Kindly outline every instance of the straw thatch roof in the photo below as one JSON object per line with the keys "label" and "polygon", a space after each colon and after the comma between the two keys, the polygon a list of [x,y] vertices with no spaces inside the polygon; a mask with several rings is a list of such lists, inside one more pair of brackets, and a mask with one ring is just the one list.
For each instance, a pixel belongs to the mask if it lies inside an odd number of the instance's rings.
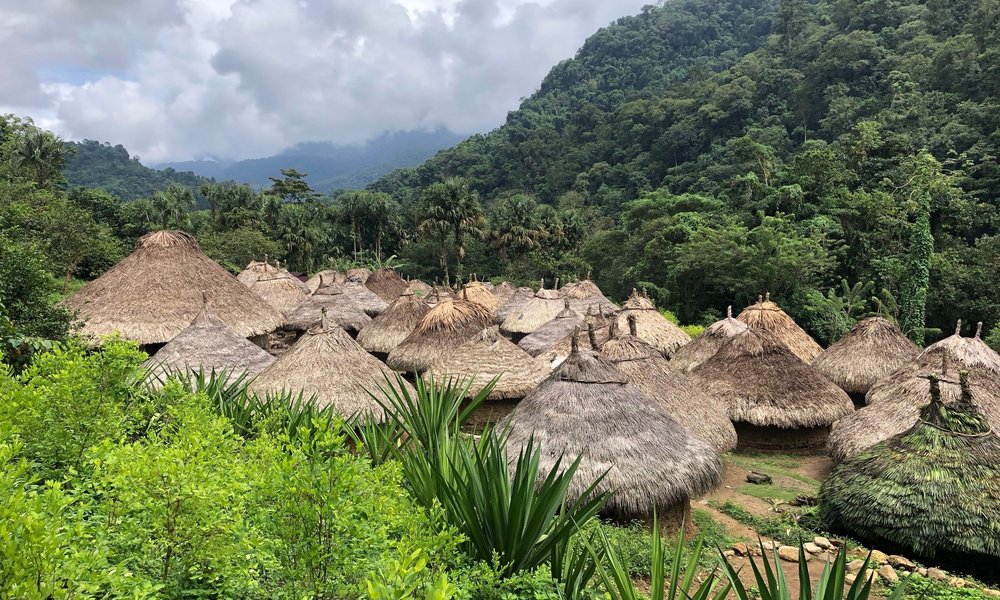
{"label": "straw thatch roof", "polygon": [[[306,398],[313,397],[319,406],[333,406],[342,415],[369,414],[378,419],[382,418],[384,411],[368,392],[376,392],[376,386],[386,386],[386,377],[394,377],[391,371],[357,344],[344,330],[328,322],[307,332],[291,348],[260,374],[250,388],[259,394],[289,391],[296,394],[301,390]],[[404,386],[412,396],[416,392],[405,381]]]}
{"label": "straw thatch roof", "polygon": [[341,272],[336,270],[326,269],[315,274],[306,281],[306,285],[311,293],[315,293],[319,288],[332,283],[346,283],[346,276]]}
{"label": "straw thatch roof", "polygon": [[518,288],[508,281],[504,281],[493,287],[492,291],[495,297],[499,299],[501,304],[505,303],[508,300],[514,295]]}
{"label": "straw thatch roof", "polygon": [[368,289],[364,284],[356,281],[349,280],[341,286],[345,294],[368,315],[373,317],[378,315],[386,309],[388,305],[383,299],[373,292]]}
{"label": "straw thatch roof", "polygon": [[628,382],[663,404],[671,415],[686,428],[710,443],[720,452],[732,450],[737,446],[737,435],[729,416],[728,406],[715,397],[701,390],[684,372],[674,369],[662,355],[638,336],[636,319],[632,316],[629,320],[630,332],[623,335],[613,323],[611,338],[601,347],[601,354],[612,361],[619,370],[627,376]]}
{"label": "straw thatch roof", "polygon": [[860,321],[841,339],[820,354],[812,363],[819,372],[849,393],[866,394],[875,383],[916,358],[921,351],[895,324],[881,317],[870,317]]}
{"label": "straw thatch roof", "polygon": [[296,331],[304,331],[321,324],[324,312],[329,320],[348,332],[355,335],[370,323],[371,319],[344,291],[344,285],[333,283],[320,288],[287,317],[283,328]]}
{"label": "straw thatch roof", "polygon": [[564,308],[552,319],[518,342],[518,346],[532,356],[538,356],[552,349],[560,342],[570,337],[576,329],[585,326],[584,317],[579,313],[571,308],[569,299],[564,297]]}
{"label": "straw thatch roof", "polygon": [[234,331],[211,310],[206,301],[201,311],[188,326],[145,362],[150,371],[150,380],[154,385],[164,380],[171,372],[182,371],[196,373],[201,369],[207,373],[225,371],[233,378],[245,374],[249,377],[254,377],[273,362],[274,358],[264,350]]}
{"label": "straw thatch roof", "polygon": [[419,297],[407,290],[382,313],[373,319],[359,334],[357,338],[358,343],[369,352],[388,354],[400,344],[413,330],[426,313],[430,310],[430,306]]}
{"label": "straw thatch roof", "polygon": [[372,273],[372,271],[366,268],[358,267],[346,271],[345,274],[347,281],[364,284]]}
{"label": "straw thatch roof", "polygon": [[519,313],[524,304],[535,297],[535,291],[529,287],[521,287],[516,289],[514,293],[496,309],[495,314],[497,324],[499,324],[512,315]]}
{"label": "straw thatch roof", "polygon": [[520,402],[504,423],[511,426],[507,444],[513,456],[533,437],[541,452],[539,466],[540,476],[550,473],[561,455],[564,469],[578,456],[583,456],[567,494],[567,501],[573,502],[595,481],[607,472],[596,491],[611,493],[606,509],[612,514],[633,517],[650,516],[652,512],[683,503],[718,486],[721,479],[719,456],[709,443],[692,434],[671,417],[663,405],[627,383],[627,377],[607,359],[590,350],[576,349],[539,387]]}
{"label": "straw thatch roof", "polygon": [[716,322],[708,327],[697,337],[677,350],[670,358],[670,364],[673,368],[689,372],[716,353],[729,339],[747,329],[747,324],[732,317],[732,308],[730,305],[727,309],[727,317]]}
{"label": "straw thatch roof", "polygon": [[880,443],[837,466],[820,489],[821,509],[825,521],[862,539],[904,547],[922,556],[933,556],[940,552],[1000,557],[1000,439],[977,408],[978,398],[968,385],[961,385],[960,401],[949,404],[943,402],[934,376],[928,383],[931,399],[909,429]]}
{"label": "straw thatch roof", "polygon": [[[599,351],[602,346],[610,339],[610,326],[614,319],[607,316],[598,311],[591,309],[584,316],[583,323],[587,333],[582,334],[581,343],[591,350]],[[572,335],[567,335],[546,351],[539,355],[554,369],[566,359],[572,350]]]}
{"label": "straw thatch roof", "polygon": [[706,391],[728,405],[730,420],[758,426],[773,426],[787,429],[806,428],[825,426],[854,411],[853,402],[845,392],[795,355],[769,330],[750,328],[731,338],[716,354],[690,372]]}
{"label": "straw thatch roof", "polygon": [[409,335],[388,354],[387,364],[396,371],[415,372],[423,372],[444,355],[454,350],[492,324],[492,315],[486,308],[479,304],[460,299],[441,301],[423,316]]}
{"label": "straw thatch roof", "polygon": [[764,298],[758,297],[757,303],[747,307],[741,312],[737,318],[752,328],[765,329],[772,332],[797,356],[809,365],[822,351],[820,345],[814,340],[786,313],[775,303],[771,301],[768,292]]}
{"label": "straw thatch roof", "polygon": [[283,315],[287,316],[306,300],[308,292],[300,281],[289,274],[275,272],[262,276],[250,285],[250,289]]}
{"label": "straw thatch roof", "polygon": [[193,237],[180,231],[159,231],[147,234],[140,238],[131,254],[100,277],[88,283],[65,302],[68,307],[79,312],[79,316],[84,322],[83,335],[104,336],[117,332],[126,338],[136,340],[142,344],[166,343],[187,327],[201,311],[204,291],[212,298],[214,313],[242,337],[252,337],[268,333],[281,325],[282,317],[278,312],[203,253]]}
{"label": "straw thatch roof", "polygon": [[530,334],[557,316],[563,309],[564,303],[555,290],[540,289],[533,297],[522,305],[519,310],[506,318],[500,325],[500,330],[507,334]]}
{"label": "straw thatch roof", "polygon": [[418,279],[413,279],[408,284],[408,290],[420,298],[425,298],[429,296],[433,290],[432,286]]}
{"label": "straw thatch roof", "polygon": [[383,267],[372,273],[365,282],[365,286],[384,300],[387,304],[396,300],[410,285],[400,277],[395,270],[389,267]]}
{"label": "straw thatch roof", "polygon": [[265,261],[252,261],[237,275],[237,279],[246,286],[248,287],[261,278],[267,275],[272,275],[276,273],[277,269],[269,264],[265,257]]}
{"label": "straw thatch roof", "polygon": [[453,378],[471,382],[468,393],[472,396],[479,393],[493,378],[499,375],[499,379],[487,400],[521,399],[536,388],[550,373],[547,365],[526,353],[500,334],[494,325],[475,335],[453,351],[441,357],[429,367],[428,372],[438,380]]}
{"label": "straw thatch roof", "polygon": [[642,339],[669,358],[680,348],[692,340],[690,336],[676,325],[672,323],[656,310],[654,305],[646,295],[640,295],[634,288],[632,295],[623,305],[617,317],[619,330],[628,331],[628,316],[636,316],[639,334]]}
{"label": "straw thatch roof", "polygon": [[926,375],[932,372],[942,374],[940,390],[946,403],[960,398],[960,387],[954,383],[958,370],[969,370],[969,381],[981,410],[994,426],[1000,427],[1000,357],[978,337],[966,338],[957,333],[927,347],[916,359],[898,369],[872,386],[866,397],[868,406],[838,421],[830,433],[828,452],[837,461],[843,460],[879,442],[906,431],[917,421],[920,407],[929,395],[929,384]]}
{"label": "straw thatch roof", "polygon": [[576,282],[568,283],[563,286],[560,291],[562,296],[569,299],[571,307],[579,313],[584,313],[590,308],[609,310],[617,310],[618,306],[606,297],[595,283],[590,278]]}
{"label": "straw thatch roof", "polygon": [[458,296],[468,300],[482,305],[493,312],[500,306],[501,302],[494,294],[481,283],[473,281],[466,284],[462,289]]}

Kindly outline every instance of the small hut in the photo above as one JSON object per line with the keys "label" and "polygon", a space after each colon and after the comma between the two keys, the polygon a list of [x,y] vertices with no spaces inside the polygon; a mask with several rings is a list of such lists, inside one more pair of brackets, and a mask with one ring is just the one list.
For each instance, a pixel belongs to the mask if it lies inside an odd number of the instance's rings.
{"label": "small hut", "polygon": [[860,321],[841,339],[821,353],[812,363],[815,369],[849,393],[856,406],[863,406],[865,395],[874,384],[902,366],[914,360],[920,353],[920,349],[904,335],[897,325],[881,317],[870,317]]}
{"label": "small hut", "polygon": [[632,296],[623,304],[617,318],[619,330],[628,331],[628,316],[635,316],[637,320],[638,330],[642,339],[662,353],[668,359],[678,350],[692,340],[689,335],[658,312],[655,306],[647,296],[641,295],[633,288]]}
{"label": "small hut", "polygon": [[919,417],[907,430],[877,444],[837,466],[820,490],[820,509],[825,521],[864,540],[905,549],[921,557],[932,557],[943,554],[967,568],[977,563],[993,572],[1000,561],[1000,439],[991,425],[976,407],[976,398],[962,372],[959,401],[948,404],[943,401],[936,375],[929,375],[930,403],[920,409]]}
{"label": "small hut", "polygon": [[350,269],[345,272],[346,281],[364,284],[372,273],[372,271],[366,268],[360,267]]}
{"label": "small hut", "polygon": [[261,348],[235,332],[210,310],[206,296],[202,310],[188,326],[144,363],[151,373],[147,379],[153,386],[158,386],[170,375],[175,372],[197,373],[201,371],[208,373],[225,371],[232,378],[244,375],[252,379],[273,362],[274,358]]}
{"label": "small hut", "polygon": [[286,317],[302,304],[308,296],[308,290],[304,287],[303,283],[289,274],[275,270],[265,274],[252,283],[249,288],[279,312]]}
{"label": "small hut", "polygon": [[349,280],[341,286],[345,294],[348,297],[367,314],[372,317],[375,317],[386,309],[388,305],[383,299],[373,292],[368,289],[365,284],[355,281]]}
{"label": "small hut", "polygon": [[315,274],[306,281],[306,285],[310,293],[315,293],[319,288],[329,284],[336,283],[341,284],[346,282],[346,276],[341,272],[336,270],[326,269]]}
{"label": "small hut", "polygon": [[853,412],[854,406],[849,395],[795,355],[769,330],[751,328],[730,339],[716,354],[690,372],[707,392],[729,407],[729,417],[734,423],[739,439],[739,447],[766,450],[796,450],[820,447],[826,442],[831,423]]}
{"label": "small hut", "polygon": [[503,424],[511,427],[506,445],[513,456],[532,438],[540,448],[539,477],[552,471],[561,457],[560,469],[565,469],[579,456],[581,461],[567,492],[566,501],[576,501],[601,475],[605,475],[595,491],[611,493],[604,515],[619,521],[650,520],[655,510],[666,527],[675,529],[684,522],[689,509],[689,500],[717,487],[722,479],[719,456],[709,443],[689,432],[672,418],[664,406],[627,382],[627,377],[608,360],[596,352],[580,349],[574,338],[572,353],[547,379],[518,405]]}
{"label": "small hut", "polygon": [[415,328],[426,313],[430,311],[430,306],[421,298],[407,290],[383,312],[372,320],[358,335],[357,340],[359,344],[369,352],[378,355],[386,356],[402,342]]}
{"label": "small hut", "polygon": [[556,317],[563,308],[564,304],[557,291],[542,288],[536,293],[533,298],[524,303],[518,312],[512,314],[500,324],[501,331],[517,341],[522,337],[533,332]]}
{"label": "small hut", "polygon": [[398,371],[419,373],[426,370],[439,359],[457,348],[492,324],[492,314],[482,305],[461,299],[441,301],[424,315],[410,334],[388,353],[387,363],[391,368]]}
{"label": "small hut", "polygon": [[[394,379],[394,375],[379,361],[361,348],[343,329],[324,319],[320,326],[309,330],[285,353],[259,375],[251,385],[251,390],[261,395],[285,392],[297,394],[301,391],[305,398],[311,398],[319,407],[333,406],[337,412],[347,417],[364,414],[380,420],[384,415],[383,408],[369,395],[379,386],[385,386],[387,377]],[[414,389],[404,382],[405,389],[412,395],[416,395]]]}
{"label": "small hut", "polygon": [[474,281],[466,284],[458,295],[463,298],[482,305],[488,309],[492,314],[500,305],[500,301],[490,290],[485,287],[483,283]]}
{"label": "small hut", "polygon": [[368,289],[377,295],[388,304],[396,300],[410,285],[400,277],[395,270],[389,267],[383,267],[372,273],[367,279],[364,284]]}
{"label": "small hut", "polygon": [[737,444],[737,435],[729,416],[728,406],[715,397],[701,390],[684,372],[672,368],[660,352],[642,340],[637,331],[637,320],[634,315],[629,317],[629,332],[623,335],[617,328],[617,323],[613,321],[611,337],[601,348],[601,354],[610,360],[627,377],[628,382],[665,406],[670,415],[690,431],[712,444],[718,452],[724,452],[734,449]]}
{"label": "small hut", "polygon": [[519,287],[495,311],[496,323],[501,324],[505,320],[512,315],[518,314],[525,303],[534,298],[535,292],[531,287]]}
{"label": "small hut", "polygon": [[689,372],[712,356],[732,337],[746,330],[747,324],[732,317],[732,308],[730,305],[727,309],[727,317],[715,322],[704,330],[699,336],[676,351],[670,358],[670,366],[676,369]]}
{"label": "small hut", "polygon": [[796,324],[794,320],[775,303],[770,300],[769,291],[762,299],[759,295],[757,303],[747,307],[736,317],[751,328],[764,329],[771,332],[797,356],[809,365],[822,351],[822,347],[800,327]]}
{"label": "small hut", "polygon": [[190,325],[203,308],[203,293],[207,293],[213,302],[213,312],[239,335],[266,346],[266,335],[282,323],[282,315],[223,268],[205,255],[191,235],[178,231],[158,231],[141,236],[130,255],[98,278],[88,283],[66,301],[67,308],[77,311],[84,323],[82,334],[97,337],[118,333],[147,347],[166,343]]}
{"label": "small hut", "polygon": [[344,291],[343,284],[332,283],[321,287],[286,318],[283,329],[299,332],[304,332],[316,326],[321,325],[324,313],[331,322],[337,325],[353,336],[357,336],[359,332],[371,322],[371,318]]}
{"label": "small hut", "polygon": [[562,297],[569,299],[571,307],[579,313],[583,313],[592,307],[598,310],[617,310],[618,306],[607,298],[596,284],[589,279],[578,281],[565,284],[560,290]]}
{"label": "small hut", "polygon": [[519,347],[532,356],[538,356],[553,348],[560,342],[570,337],[576,329],[581,328],[585,325],[583,316],[571,308],[569,297],[564,299],[564,308],[552,319],[518,342]]}

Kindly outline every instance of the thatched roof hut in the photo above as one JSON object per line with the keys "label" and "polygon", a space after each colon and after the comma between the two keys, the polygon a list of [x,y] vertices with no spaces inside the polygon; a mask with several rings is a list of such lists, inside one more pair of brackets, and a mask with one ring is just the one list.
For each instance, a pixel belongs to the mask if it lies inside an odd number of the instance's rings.
{"label": "thatched roof hut", "polygon": [[677,350],[670,358],[670,367],[688,372],[693,369],[712,356],[732,337],[746,330],[747,324],[732,317],[732,308],[730,305],[727,309],[727,317],[716,322],[708,327],[697,337]]}
{"label": "thatched roof hut", "polygon": [[729,416],[728,405],[699,388],[684,372],[672,368],[659,351],[642,340],[638,335],[636,316],[629,316],[629,333],[622,334],[613,322],[611,337],[601,348],[601,354],[613,362],[618,369],[628,377],[628,382],[663,404],[674,418],[690,431],[712,444],[718,452],[724,452],[734,449],[737,444],[737,435]]}
{"label": "thatched roof hut", "polygon": [[340,284],[346,282],[346,276],[341,272],[336,270],[328,269],[319,272],[315,274],[306,281],[306,285],[311,293],[315,293],[319,288],[329,284],[336,283]]}
{"label": "thatched roof hut", "polygon": [[419,298],[427,298],[433,292],[433,287],[426,283],[418,279],[414,279],[408,282],[408,290]]}
{"label": "thatched roof hut", "polygon": [[639,334],[642,339],[669,358],[679,349],[692,340],[690,336],[679,327],[668,320],[658,312],[655,306],[646,295],[640,295],[634,288],[632,295],[623,305],[617,317],[619,330],[628,331],[628,316],[636,316]]}
{"label": "thatched roof hut", "polygon": [[84,322],[82,334],[94,336],[104,336],[116,333],[145,345],[166,343],[190,325],[203,307],[203,291],[211,297],[215,314],[241,336],[247,338],[266,334],[280,326],[283,316],[224,269],[204,254],[192,236],[181,231],[156,231],[140,238],[131,254],[100,277],[88,283],[65,302],[69,309],[77,311]]}
{"label": "thatched roof hut", "polygon": [[267,352],[234,331],[211,310],[206,299],[202,310],[188,326],[145,362],[150,371],[149,381],[154,385],[161,383],[172,373],[177,371],[196,373],[202,370],[207,373],[225,371],[232,377],[244,375],[253,378],[273,362],[274,358]]}
{"label": "thatched roof hut", "polygon": [[[393,374],[379,361],[364,350],[342,329],[327,321],[318,327],[311,329],[269,367],[261,373],[251,385],[251,390],[259,394],[289,391],[296,394],[301,391],[306,398],[312,397],[319,406],[334,406],[336,411],[343,415],[370,414],[373,418],[382,419],[384,412],[378,403],[369,395],[369,391],[375,392],[376,386],[386,386],[386,377],[394,378]],[[403,383],[411,395],[416,393],[409,384]]]}
{"label": "thatched roof hut", "polygon": [[370,275],[365,282],[365,286],[388,304],[396,300],[410,285],[399,276],[395,270],[389,267],[384,267],[377,270]]}
{"label": "thatched roof hut", "polygon": [[308,293],[301,281],[288,274],[276,271],[262,276],[249,286],[252,291],[285,316],[291,313],[307,299]]}
{"label": "thatched roof hut", "polygon": [[501,301],[482,283],[474,281],[466,284],[457,295],[468,300],[482,305],[493,312],[500,306]]}
{"label": "thatched roof hut", "polygon": [[812,363],[815,369],[849,393],[857,404],[863,404],[864,396],[873,385],[900,367],[914,360],[920,353],[920,349],[904,335],[897,325],[881,317],[870,317],[860,321],[842,338],[821,353]]}
{"label": "thatched roof hut", "polygon": [[566,468],[578,456],[583,456],[567,493],[567,501],[574,501],[602,475],[607,474],[597,487],[598,492],[611,492],[606,515],[623,520],[648,519],[655,509],[664,521],[679,521],[687,510],[689,500],[718,486],[721,479],[721,465],[718,455],[709,443],[692,434],[672,418],[664,406],[627,382],[627,377],[608,360],[596,352],[580,349],[575,344],[570,356],[537,388],[522,401],[504,423],[510,425],[507,447],[513,456],[532,438],[541,450],[539,466],[540,477],[550,472],[559,458],[563,458],[560,468]]}
{"label": "thatched roof hut", "polygon": [[348,282],[355,282],[364,284],[373,272],[367,268],[359,267],[350,269],[345,272],[345,276]]}
{"label": "thatched roof hut", "polygon": [[553,348],[560,342],[570,337],[574,331],[585,326],[584,317],[579,313],[571,308],[569,299],[564,297],[564,308],[552,319],[518,342],[519,347],[532,356],[538,356]]}
{"label": "thatched roof hut", "polygon": [[476,395],[495,377],[499,375],[499,379],[487,400],[521,399],[536,388],[549,374],[549,369],[543,362],[532,357],[501,335],[494,325],[473,336],[456,349],[434,361],[426,371],[439,380],[453,378],[471,381],[469,395]]}
{"label": "thatched roof hut", "polygon": [[822,352],[821,346],[814,340],[786,313],[775,303],[771,301],[769,292],[762,299],[759,295],[757,303],[747,307],[736,317],[751,328],[764,329],[770,331],[796,355],[803,361],[809,364]]}
{"label": "thatched roof hut", "polygon": [[386,363],[394,370],[408,372],[422,372],[428,369],[436,360],[457,348],[492,324],[492,313],[482,305],[461,299],[442,300],[424,315],[410,334],[389,353]]}
{"label": "thatched roof hut", "polygon": [[498,285],[494,286],[492,290],[491,290],[495,297],[499,300],[501,305],[508,300],[517,292],[518,288],[508,281],[503,281]]}
{"label": "thatched roof hut", "polygon": [[571,308],[582,314],[592,307],[598,310],[617,310],[618,306],[606,297],[595,283],[589,279],[579,281],[565,284],[560,290],[562,296],[569,299]]}
{"label": "thatched roof hut", "polygon": [[519,313],[524,304],[534,298],[535,292],[531,287],[519,287],[495,311],[496,324],[500,324],[510,316]]}
{"label": "thatched roof hut", "polygon": [[266,256],[264,261],[252,261],[236,276],[239,281],[248,287],[261,278],[276,273],[277,269],[269,264]]}
{"label": "thatched roof hut", "polygon": [[957,401],[961,394],[959,386],[954,382],[960,369],[968,371],[970,384],[982,412],[994,426],[1000,427],[1000,357],[977,336],[970,338],[961,337],[957,327],[955,334],[929,346],[915,359],[874,384],[866,396],[868,406],[838,421],[832,429],[828,445],[828,452],[835,460],[842,461],[877,443],[904,432],[917,421],[920,408],[929,396],[929,383],[925,375],[933,372],[941,375],[940,390],[945,402]]}
{"label": "thatched roof hut", "polygon": [[371,318],[344,291],[344,285],[332,283],[321,287],[286,318],[283,328],[295,331],[305,331],[321,324],[325,312],[328,319],[352,335],[356,335],[371,322]]}
{"label": "thatched roof hut", "polygon": [[557,291],[553,290],[539,289],[533,298],[524,303],[519,310],[506,318],[500,325],[501,332],[515,336],[523,336],[533,332],[554,318],[562,311],[564,304]]}
{"label": "thatched roof hut", "polygon": [[825,442],[830,424],[854,411],[854,405],[846,393],[797,357],[769,330],[750,328],[730,339],[716,354],[690,372],[706,391],[729,407],[729,417],[736,425],[740,446],[783,449],[818,446]]}
{"label": "thatched roof hut", "polygon": [[349,280],[341,286],[345,294],[368,315],[372,317],[376,316],[386,309],[388,305],[383,299],[373,292],[368,289],[364,284],[356,281]]}
{"label": "thatched roof hut", "polygon": [[358,343],[369,352],[383,354],[388,354],[400,344],[414,329],[426,313],[430,311],[430,306],[421,298],[407,290],[383,312],[372,320],[359,334],[357,338]]}
{"label": "thatched roof hut", "polygon": [[862,539],[907,549],[922,557],[949,554],[966,566],[977,558],[995,568],[1000,554],[1000,439],[991,425],[977,408],[977,398],[966,382],[960,382],[960,400],[949,405],[943,401],[936,376],[929,376],[930,403],[923,407],[911,427],[873,446],[836,467],[820,490],[821,508],[825,521]]}

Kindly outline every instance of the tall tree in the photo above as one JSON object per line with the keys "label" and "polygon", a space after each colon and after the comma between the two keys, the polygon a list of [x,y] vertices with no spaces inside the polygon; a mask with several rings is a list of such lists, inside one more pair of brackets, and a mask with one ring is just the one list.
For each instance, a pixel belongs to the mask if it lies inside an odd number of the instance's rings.
{"label": "tall tree", "polygon": [[302,203],[308,200],[316,199],[319,195],[313,190],[305,180],[307,173],[302,173],[293,168],[281,169],[282,178],[269,177],[272,183],[270,193],[282,198],[283,201],[288,202]]}
{"label": "tall tree", "polygon": [[499,201],[492,217],[490,237],[500,254],[501,258],[509,263],[509,259],[520,259],[529,252],[541,247],[540,241],[546,233],[538,218],[537,205],[534,199],[524,194],[517,194]]}
{"label": "tall tree", "polygon": [[53,134],[39,129],[29,131],[18,140],[11,161],[15,168],[28,172],[31,178],[39,188],[47,188],[62,179],[62,170],[69,152],[66,145]]}
{"label": "tall tree", "polygon": [[172,228],[183,229],[190,227],[190,214],[195,205],[195,199],[193,193],[190,189],[178,184],[171,184],[165,189],[155,193],[150,201],[153,221],[162,229],[168,229]]}
{"label": "tall tree", "polygon": [[423,214],[419,228],[439,233],[443,230],[448,230],[454,236],[456,263],[456,279],[461,280],[463,276],[462,265],[466,251],[465,243],[468,237],[484,237],[485,217],[477,194],[470,190],[468,183],[464,179],[452,177],[428,187],[422,194]]}

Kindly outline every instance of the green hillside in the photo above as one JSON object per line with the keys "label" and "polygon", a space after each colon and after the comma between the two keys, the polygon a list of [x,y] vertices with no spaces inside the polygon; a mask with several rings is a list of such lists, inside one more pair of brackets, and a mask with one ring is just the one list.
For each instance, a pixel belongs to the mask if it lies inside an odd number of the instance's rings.
{"label": "green hillside", "polygon": [[67,142],[71,150],[70,156],[66,163],[64,173],[70,185],[93,188],[99,188],[124,200],[132,200],[149,197],[173,183],[189,188],[197,195],[200,185],[211,180],[188,172],[181,172],[170,168],[159,170],[142,165],[137,157],[130,156],[128,150],[121,145],[114,146],[92,140],[85,140],[81,142]]}

